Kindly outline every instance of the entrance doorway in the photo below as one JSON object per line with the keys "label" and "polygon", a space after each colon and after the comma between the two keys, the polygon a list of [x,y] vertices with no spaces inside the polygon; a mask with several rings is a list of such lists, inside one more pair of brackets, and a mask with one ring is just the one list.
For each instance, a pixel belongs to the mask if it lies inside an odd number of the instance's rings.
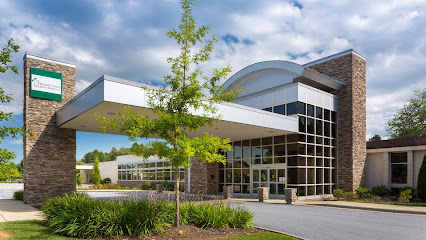
{"label": "entrance doorway", "polygon": [[285,165],[283,166],[278,166],[252,165],[252,183],[251,194],[257,194],[257,187],[269,187],[270,191],[270,195],[277,197],[284,197],[284,191],[286,184],[286,169]]}

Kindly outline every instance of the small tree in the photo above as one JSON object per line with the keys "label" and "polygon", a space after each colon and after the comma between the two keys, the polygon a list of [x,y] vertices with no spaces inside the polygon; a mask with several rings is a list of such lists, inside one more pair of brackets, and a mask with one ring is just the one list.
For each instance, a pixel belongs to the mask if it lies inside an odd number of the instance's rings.
{"label": "small tree", "polygon": [[398,110],[394,117],[387,122],[387,126],[386,130],[388,135],[393,139],[397,138],[418,137],[426,136],[426,88],[422,90],[414,91],[414,96],[409,99],[402,109]]}
{"label": "small tree", "polygon": [[77,186],[81,186],[83,183],[83,177],[80,171],[81,170],[76,170],[76,184]]}
{"label": "small tree", "polygon": [[[179,28],[168,31],[167,36],[177,41],[180,46],[180,55],[174,58],[170,57],[167,61],[171,66],[171,74],[164,77],[165,85],[156,90],[144,88],[147,93],[148,104],[157,117],[151,119],[145,115],[140,115],[127,108],[122,112],[117,114],[115,119],[108,119],[98,115],[97,121],[102,123],[100,128],[104,133],[106,129],[116,130],[129,136],[129,139],[136,142],[131,149],[132,154],[145,158],[155,155],[159,158],[170,161],[174,172],[176,211],[176,225],[179,226],[179,176],[178,171],[180,167],[191,167],[190,157],[198,156],[203,162],[224,162],[224,156],[219,153],[220,150],[225,151],[231,150],[229,139],[222,139],[216,136],[205,133],[197,137],[190,137],[188,133],[197,131],[204,126],[211,126],[220,119],[217,104],[226,101],[233,101],[241,90],[235,90],[231,92],[225,92],[219,81],[227,76],[232,71],[229,66],[222,69],[213,69],[211,78],[206,76],[196,66],[208,60],[214,44],[217,40],[213,35],[204,46],[196,47],[197,43],[202,43],[212,27],[202,26],[197,28],[192,13],[193,0],[181,0],[181,7],[183,11]],[[139,137],[145,139],[156,136],[164,141],[155,141],[145,144],[137,144],[135,139]],[[198,52],[191,53],[194,49]]]}
{"label": "small tree", "polygon": [[426,154],[425,154],[423,159],[421,167],[419,173],[417,183],[417,196],[424,201],[426,201]]}
{"label": "small tree", "polygon": [[368,140],[369,142],[376,141],[381,141],[381,136],[377,134],[376,134]]}
{"label": "small tree", "polygon": [[98,185],[99,185],[101,181],[101,177],[99,167],[99,158],[97,157],[95,158],[94,173],[92,177],[92,180],[93,184]]}

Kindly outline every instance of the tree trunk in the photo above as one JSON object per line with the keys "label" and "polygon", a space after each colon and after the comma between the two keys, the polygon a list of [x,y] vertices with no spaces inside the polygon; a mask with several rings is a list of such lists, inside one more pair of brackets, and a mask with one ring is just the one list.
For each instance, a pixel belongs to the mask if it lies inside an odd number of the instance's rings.
{"label": "tree trunk", "polygon": [[179,186],[179,173],[178,168],[175,168],[174,174],[175,178],[175,193],[176,211],[176,227],[179,227],[180,225],[180,219],[179,202],[179,193],[180,195]]}

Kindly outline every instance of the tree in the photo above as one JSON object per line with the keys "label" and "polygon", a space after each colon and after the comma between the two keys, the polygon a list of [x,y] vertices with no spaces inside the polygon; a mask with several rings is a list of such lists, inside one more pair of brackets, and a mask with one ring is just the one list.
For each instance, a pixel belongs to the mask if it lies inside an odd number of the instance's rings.
{"label": "tree", "polygon": [[397,138],[418,137],[426,136],[426,88],[421,90],[414,91],[414,94],[403,107],[402,109],[398,110],[394,117],[387,122],[387,126],[386,130],[388,135],[393,139]]}
{"label": "tree", "polygon": [[94,173],[92,177],[92,180],[93,184],[98,185],[99,185],[101,181],[101,177],[99,167],[99,158],[97,157],[95,158]]}
{"label": "tree", "polygon": [[[195,0],[184,0],[180,1],[182,12],[181,23],[177,30],[173,29],[167,32],[168,37],[175,40],[180,46],[180,55],[166,59],[171,66],[171,74],[164,77],[165,84],[156,91],[145,87],[149,106],[157,117],[151,119],[147,116],[140,115],[132,111],[130,107],[126,107],[123,112],[117,113],[115,119],[107,119],[97,114],[97,121],[102,123],[100,128],[105,134],[106,129],[116,130],[127,135],[134,143],[131,149],[132,154],[143,157],[145,160],[154,155],[161,159],[170,161],[174,172],[175,186],[176,218],[176,226],[179,226],[179,180],[178,171],[179,167],[191,167],[190,157],[197,156],[203,162],[224,162],[224,156],[218,152],[231,150],[229,139],[222,139],[216,136],[205,133],[203,135],[191,138],[188,133],[197,131],[204,126],[213,126],[221,117],[218,113],[217,104],[226,101],[233,101],[241,91],[237,89],[231,92],[225,92],[219,81],[227,76],[231,71],[230,66],[220,69],[213,69],[212,76],[208,77],[196,66],[208,61],[214,45],[217,41],[214,36],[206,40],[206,37],[212,27],[208,26],[197,27],[192,14],[192,6]],[[135,139],[139,137],[143,139],[147,139],[152,136],[156,136],[160,139],[144,144],[137,144]],[[200,46],[205,41],[205,45]]]}
{"label": "tree", "polygon": [[0,179],[6,180],[9,179],[20,178],[21,176],[21,175],[18,171],[17,167],[16,166],[13,162],[10,161],[2,164],[0,164]]}
{"label": "tree", "polygon": [[[12,70],[16,74],[18,74],[18,67],[8,64],[12,62],[11,57],[11,53],[17,53],[19,49],[18,45],[14,44],[13,39],[9,39],[7,44],[0,52],[0,73],[4,73],[8,70]],[[19,135],[25,136],[25,132],[23,127],[17,128],[19,127],[11,127],[3,125],[4,126],[0,126],[0,144],[5,138],[10,137],[17,139]],[[15,158],[16,154],[7,150],[7,149],[0,148],[0,164],[7,162]],[[0,103],[5,104],[10,103],[13,99],[11,95],[6,93],[4,89],[0,86]],[[12,112],[6,113],[0,110],[0,122],[5,121],[14,121],[12,118]]]}
{"label": "tree", "polygon": [[77,186],[81,186],[83,183],[83,177],[80,171],[81,170],[76,170],[76,184]]}
{"label": "tree", "polygon": [[381,141],[382,140],[380,135],[376,134],[368,140],[368,142],[377,141]]}
{"label": "tree", "polygon": [[423,159],[421,167],[419,173],[417,183],[417,193],[418,197],[424,201],[426,201],[426,154],[425,154]]}
{"label": "tree", "polygon": [[24,166],[23,168],[24,163],[23,162],[25,161],[21,160],[20,163],[17,163],[16,166],[19,173],[23,176],[23,174]]}

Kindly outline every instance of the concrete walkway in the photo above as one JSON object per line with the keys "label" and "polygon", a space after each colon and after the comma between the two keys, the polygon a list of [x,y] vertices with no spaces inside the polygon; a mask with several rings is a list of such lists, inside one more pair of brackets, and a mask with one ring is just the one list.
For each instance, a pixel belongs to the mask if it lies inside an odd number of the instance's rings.
{"label": "concrete walkway", "polygon": [[[305,201],[297,201],[293,204],[295,205],[324,207],[342,208],[363,210],[396,213],[413,214],[422,215],[426,215],[426,207],[414,206],[390,205],[385,204],[363,203],[359,202],[337,201],[315,201],[309,200]],[[258,199],[235,198],[231,198],[229,202],[235,203],[254,202],[258,202]],[[274,204],[286,204],[285,200],[279,199],[270,199],[265,201],[265,203]]]}
{"label": "concrete walkway", "polygon": [[37,209],[21,201],[13,200],[2,200],[4,199],[0,200],[0,222],[4,222],[24,220],[42,220],[41,212]]}

